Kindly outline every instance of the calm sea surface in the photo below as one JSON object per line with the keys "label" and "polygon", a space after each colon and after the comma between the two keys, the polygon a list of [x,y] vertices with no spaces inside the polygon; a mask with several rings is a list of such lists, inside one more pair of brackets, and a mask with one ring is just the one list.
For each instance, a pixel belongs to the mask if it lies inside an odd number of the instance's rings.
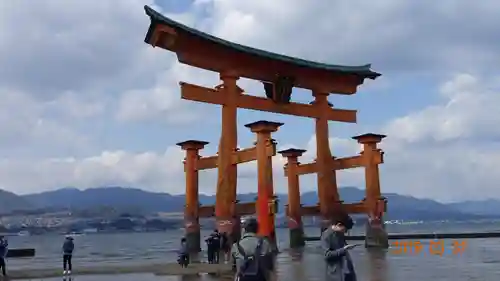
{"label": "calm sea surface", "polygon": [[[453,254],[452,249],[453,240],[445,240],[445,252],[442,256],[429,254],[429,241],[420,241],[423,245],[421,254],[397,254],[390,250],[385,253],[378,252],[372,253],[361,247],[352,250],[352,255],[360,280],[383,281],[444,280],[463,281],[467,280],[494,281],[498,280],[500,275],[500,239],[475,239],[467,240],[467,247],[461,255]],[[166,232],[147,233],[83,235],[75,238],[76,249],[74,259],[74,266],[145,264],[175,261],[178,242],[183,232],[179,230]],[[301,254],[288,250],[288,230],[278,229],[279,248],[282,252],[278,257],[278,272],[279,280],[323,280],[324,265],[318,243],[312,241]],[[9,259],[8,264],[11,269],[34,268],[55,268],[61,266],[61,247],[64,237],[57,235],[45,235],[47,236],[9,237],[10,248],[20,248],[27,247],[36,249],[36,257],[24,259]],[[486,231],[500,231],[500,224],[490,223],[431,223],[416,225],[387,225],[389,233],[432,233]],[[77,276],[73,280],[83,281],[145,280],[211,280],[207,277],[175,277],[144,275],[130,276]],[[318,228],[307,228],[306,233],[310,236],[319,236]],[[364,229],[354,229],[352,234],[361,234]],[[210,230],[206,230],[203,235],[207,235]],[[59,278],[43,280],[61,280]]]}

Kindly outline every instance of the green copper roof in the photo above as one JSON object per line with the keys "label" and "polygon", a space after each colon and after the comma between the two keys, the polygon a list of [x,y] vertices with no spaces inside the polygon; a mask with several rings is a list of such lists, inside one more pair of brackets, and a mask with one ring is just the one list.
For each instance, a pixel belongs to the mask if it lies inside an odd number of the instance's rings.
{"label": "green copper roof", "polygon": [[360,66],[345,66],[320,63],[278,54],[250,47],[245,46],[225,40],[216,37],[189,27],[168,18],[146,5],[144,8],[146,13],[151,18],[151,24],[145,38],[145,42],[149,44],[150,37],[151,37],[155,27],[158,24],[163,24],[183,31],[202,38],[211,42],[223,45],[229,48],[246,53],[250,55],[254,55],[273,60],[294,64],[299,66],[349,74],[354,74],[366,78],[374,79],[382,74],[374,72],[370,69],[371,64],[368,64]]}

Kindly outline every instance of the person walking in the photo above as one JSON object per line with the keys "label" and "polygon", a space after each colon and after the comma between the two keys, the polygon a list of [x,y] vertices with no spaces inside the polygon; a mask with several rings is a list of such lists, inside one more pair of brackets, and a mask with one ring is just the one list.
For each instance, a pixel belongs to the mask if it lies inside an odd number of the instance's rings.
{"label": "person walking", "polygon": [[326,264],[326,281],[356,281],[356,275],[353,263],[348,251],[359,245],[355,244],[346,244],[345,233],[352,228],[353,222],[349,215],[343,215],[340,219],[336,219],[331,226],[324,230],[321,236],[321,246],[323,250]]}
{"label": "person walking", "polygon": [[233,260],[233,267],[235,271],[235,280],[242,281],[271,281],[271,273],[274,269],[274,256],[272,248],[267,238],[257,236],[259,225],[255,218],[249,218],[244,224],[244,233],[240,240],[234,244],[231,249],[231,253]]}
{"label": "person walking", "polygon": [[63,273],[64,275],[69,274],[67,275],[71,274],[72,270],[72,257],[74,249],[74,246],[73,237],[69,236],[66,236],[65,240],[62,247],[63,253]]}
{"label": "person walking", "polygon": [[8,242],[2,234],[0,237],[0,267],[2,271],[2,275],[5,276],[7,276],[6,263],[6,259],[8,251]]}

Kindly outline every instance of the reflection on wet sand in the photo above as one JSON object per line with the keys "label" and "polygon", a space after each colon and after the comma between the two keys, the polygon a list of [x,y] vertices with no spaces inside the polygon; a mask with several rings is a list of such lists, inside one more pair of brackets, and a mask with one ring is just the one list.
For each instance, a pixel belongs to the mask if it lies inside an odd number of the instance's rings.
{"label": "reflection on wet sand", "polygon": [[304,266],[302,262],[304,255],[304,249],[293,249],[295,250],[290,250],[289,253],[293,266],[291,266],[291,268],[290,275],[294,277],[296,281],[297,280],[307,280],[305,274],[305,270]]}
{"label": "reflection on wet sand", "polygon": [[388,281],[388,266],[387,259],[386,254],[387,256],[387,250],[379,249],[372,249],[368,248],[367,251],[369,270],[370,281]]}

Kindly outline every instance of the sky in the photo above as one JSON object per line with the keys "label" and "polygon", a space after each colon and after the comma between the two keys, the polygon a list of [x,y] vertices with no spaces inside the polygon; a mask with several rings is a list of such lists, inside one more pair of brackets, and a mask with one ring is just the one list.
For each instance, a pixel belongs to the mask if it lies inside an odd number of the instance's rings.
{"label": "sky", "polygon": [[[500,112],[496,109],[500,102],[500,63],[499,2],[491,0],[475,1],[458,0],[422,1],[381,0],[377,1],[221,0],[173,0],[165,1],[135,0],[39,1],[17,0],[0,2],[0,188],[20,194],[39,192],[65,187],[88,188],[107,186],[135,187],[150,191],[180,194],[184,192],[183,153],[175,143],[191,138],[211,142],[201,153],[206,156],[215,154],[220,133],[220,106],[181,100],[178,82],[183,81],[212,88],[220,83],[218,74],[179,64],[174,53],[143,43],[150,22],[142,7],[147,4],[176,21],[230,41],[291,56],[333,64],[355,65],[372,64],[372,69],[383,74],[377,80],[365,82],[354,96],[329,95],[334,107],[358,110],[358,124],[330,123],[331,152],[337,157],[357,155],[361,146],[349,137],[364,133],[379,133],[388,135],[381,145],[385,153],[385,163],[380,166],[381,190],[444,202],[500,198]],[[300,161],[304,163],[314,160],[314,122],[310,119],[244,110],[238,110],[239,146],[243,148],[253,146],[254,136],[242,125],[262,119],[285,123],[274,136],[280,149],[294,147],[308,150]],[[257,191],[256,163],[239,165],[238,193]],[[360,168],[337,172],[338,185],[364,187],[364,170]],[[273,160],[275,190],[283,194],[287,189],[283,168],[284,160],[277,155]],[[200,178],[200,193],[215,194],[217,171],[202,171]],[[264,96],[261,83],[240,78],[238,84],[249,94]],[[295,89],[291,99],[298,102],[312,102],[311,92]],[[301,190],[310,191],[316,188],[315,175],[301,177]]]}

